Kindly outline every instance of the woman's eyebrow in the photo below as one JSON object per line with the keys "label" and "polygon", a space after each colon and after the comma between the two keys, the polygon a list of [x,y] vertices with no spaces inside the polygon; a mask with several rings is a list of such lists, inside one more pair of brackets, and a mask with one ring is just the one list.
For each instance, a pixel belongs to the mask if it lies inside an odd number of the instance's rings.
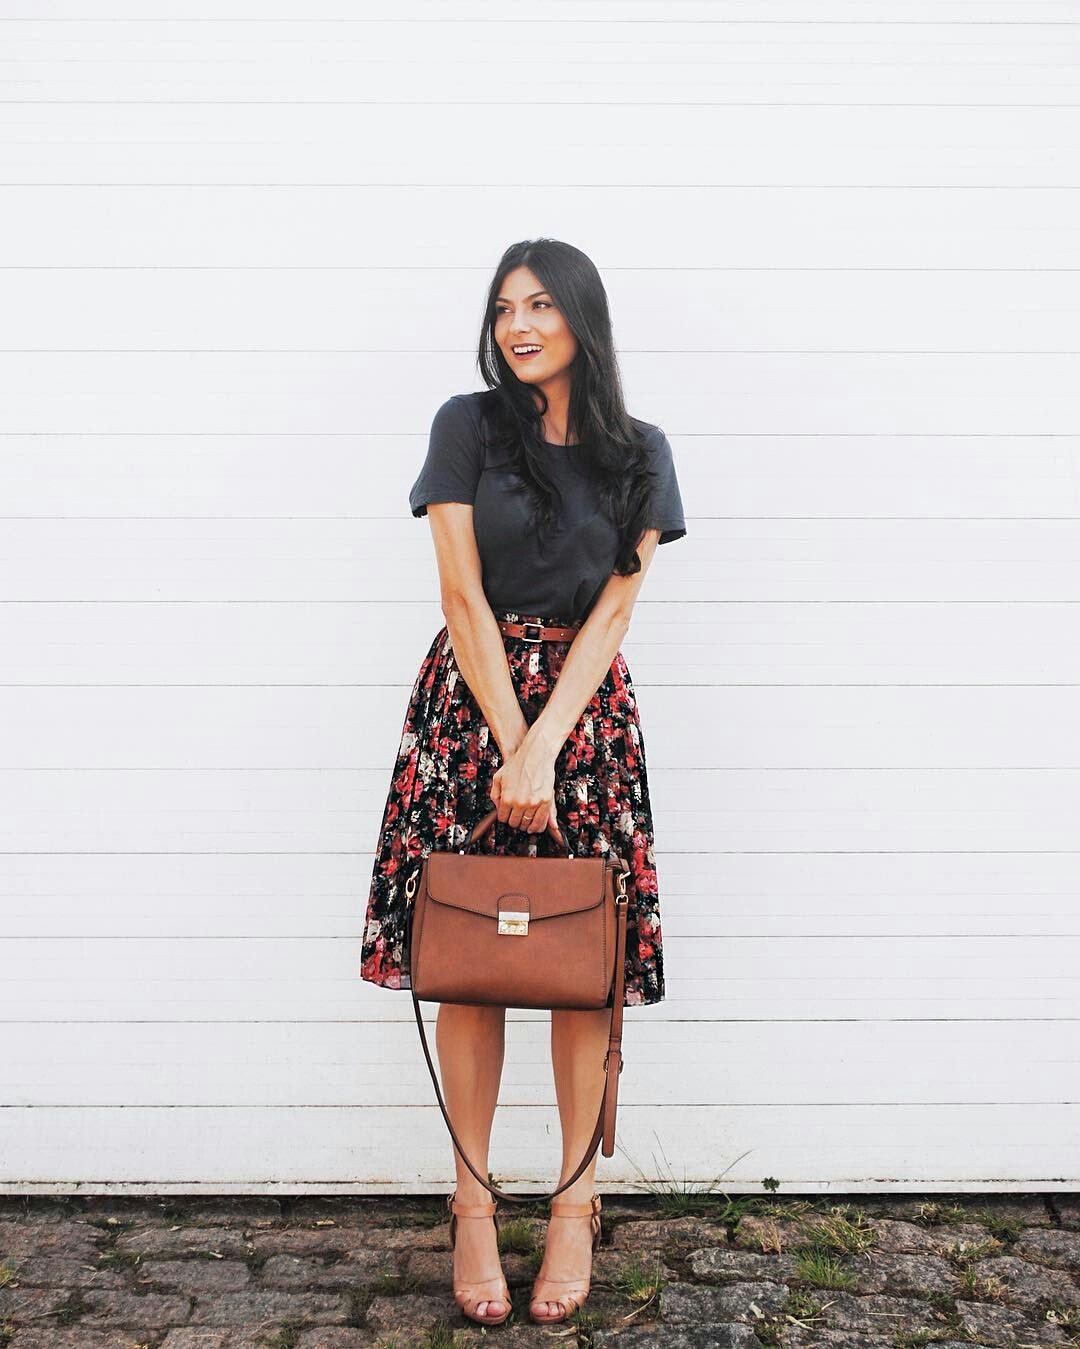
{"label": "woman's eyebrow", "polygon": [[[530,295],[525,297],[525,299],[531,299],[543,295],[550,295],[546,290],[542,290],[533,293]],[[508,303],[512,302],[507,297],[499,296],[496,302],[502,301]]]}

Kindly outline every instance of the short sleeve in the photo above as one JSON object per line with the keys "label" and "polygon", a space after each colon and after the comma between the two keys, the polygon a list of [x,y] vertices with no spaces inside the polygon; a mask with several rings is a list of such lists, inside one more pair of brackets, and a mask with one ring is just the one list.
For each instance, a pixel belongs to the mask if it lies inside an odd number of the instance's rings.
{"label": "short sleeve", "polygon": [[648,527],[660,529],[659,545],[685,536],[686,532],[683,504],[671,448],[665,433],[657,426],[653,438],[654,468],[656,472]]}
{"label": "short sleeve", "polygon": [[427,504],[448,501],[473,504],[477,485],[484,466],[484,450],[481,438],[463,395],[453,395],[437,409],[431,425],[427,454],[419,475],[409,491],[409,502],[412,515],[418,518],[427,514]]}

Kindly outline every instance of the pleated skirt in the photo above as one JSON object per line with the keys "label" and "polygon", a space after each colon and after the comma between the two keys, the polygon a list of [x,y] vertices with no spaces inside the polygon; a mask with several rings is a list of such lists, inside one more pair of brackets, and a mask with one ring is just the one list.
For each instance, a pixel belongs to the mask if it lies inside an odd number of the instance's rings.
{"label": "pleated skirt", "polygon": [[[492,778],[503,761],[498,744],[456,662],[446,625],[435,634],[411,690],[377,839],[360,956],[360,978],[385,988],[409,990],[405,883],[430,851],[459,848],[473,826],[494,807],[489,795]],[[555,803],[559,828],[566,824],[568,848],[575,856],[601,856],[612,850],[629,863],[624,1005],[653,1004],[665,996],[660,907],[644,741],[632,679],[621,649],[555,760]],[[570,646],[570,641],[532,640],[502,635],[509,671],[526,723],[531,725],[547,702]],[[549,833],[529,833],[497,820],[469,850],[476,855],[566,856]],[[517,622],[567,625],[560,618],[502,610],[495,617]]]}

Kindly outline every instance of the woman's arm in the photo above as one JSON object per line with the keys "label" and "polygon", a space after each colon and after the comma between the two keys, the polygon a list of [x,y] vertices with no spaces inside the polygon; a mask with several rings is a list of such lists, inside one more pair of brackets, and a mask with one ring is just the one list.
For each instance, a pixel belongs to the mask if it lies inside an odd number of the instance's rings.
{"label": "woman's arm", "polygon": [[517,753],[523,764],[535,774],[544,764],[551,767],[589,702],[603,681],[629,627],[634,604],[658,544],[660,529],[647,529],[636,548],[642,565],[638,572],[630,576],[612,574],[570,647],[555,685],[544,707],[527,731]]}
{"label": "woman's arm", "polygon": [[504,763],[513,756],[528,729],[510,674],[503,637],[483,590],[481,564],[475,538],[472,505],[454,502],[430,503],[427,512],[432,532],[440,578],[441,605],[457,664],[496,740]]}

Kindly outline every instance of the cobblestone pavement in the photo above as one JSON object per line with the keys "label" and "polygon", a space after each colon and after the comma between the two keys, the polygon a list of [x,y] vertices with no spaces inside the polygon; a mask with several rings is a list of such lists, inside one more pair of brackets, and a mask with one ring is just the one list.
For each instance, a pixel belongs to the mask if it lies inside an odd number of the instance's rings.
{"label": "cobblestone pavement", "polygon": [[527,1300],[542,1248],[546,1205],[500,1205],[501,1247],[516,1310],[504,1327],[484,1330],[465,1319],[452,1301],[445,1197],[0,1198],[0,1346],[9,1349],[347,1349],[362,1346],[448,1348],[496,1338],[514,1345],[664,1346],[668,1349],[755,1349],[759,1346],[909,1349],[915,1347],[1080,1345],[1080,1194],[753,1197],[712,1195],[604,1196],[602,1244],[594,1259],[592,1295],[568,1326],[540,1327],[529,1322]]}

